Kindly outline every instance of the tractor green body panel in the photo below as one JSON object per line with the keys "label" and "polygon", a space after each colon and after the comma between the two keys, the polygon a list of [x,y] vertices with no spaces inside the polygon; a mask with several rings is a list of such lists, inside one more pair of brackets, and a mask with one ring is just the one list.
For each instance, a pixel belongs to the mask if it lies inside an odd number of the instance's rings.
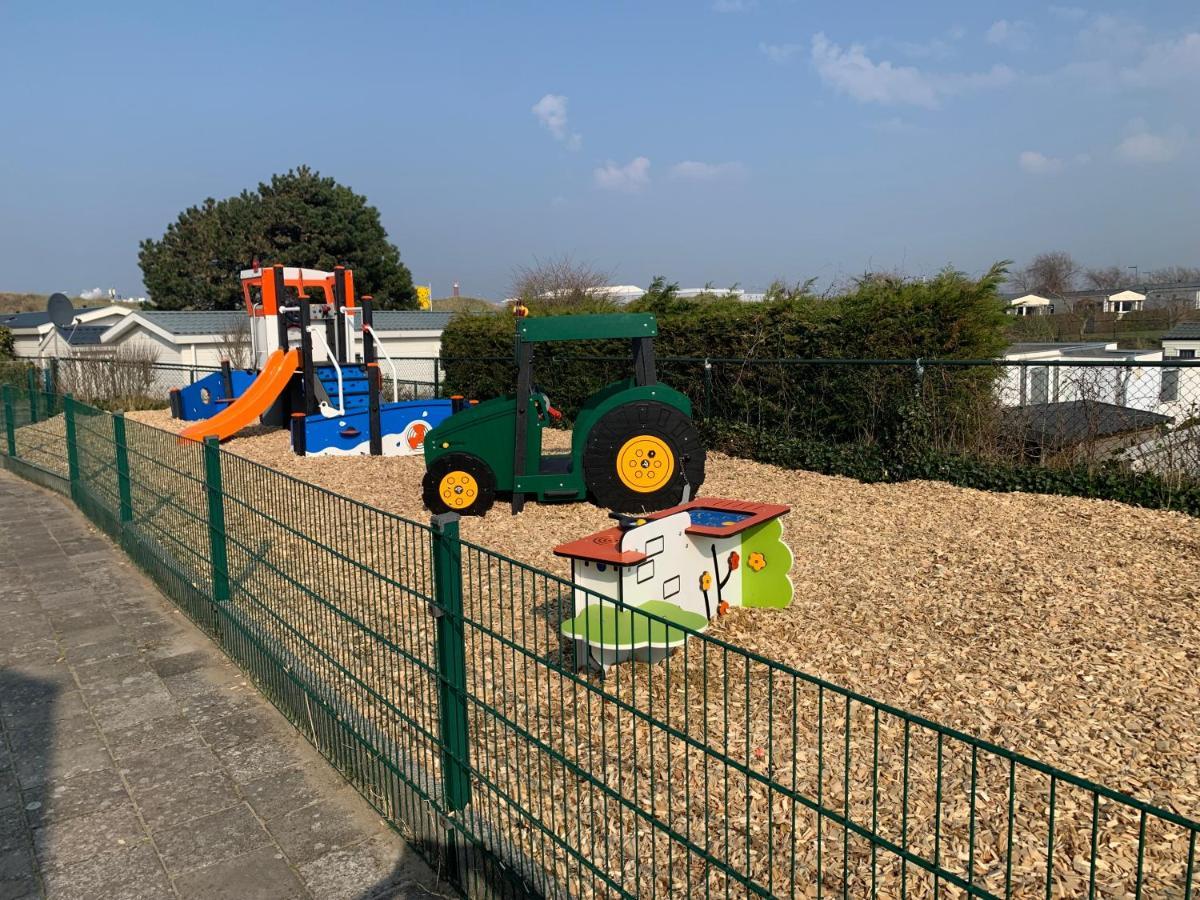
{"label": "tractor green body panel", "polygon": [[424,453],[427,467],[443,455],[456,452],[468,453],[482,459],[495,473],[497,491],[507,492],[517,490],[535,496],[539,501],[584,499],[587,492],[583,477],[582,458],[590,430],[604,414],[620,406],[647,400],[654,400],[676,408],[690,417],[692,410],[691,403],[685,395],[663,384],[637,387],[632,378],[610,384],[589,397],[575,420],[568,471],[540,474],[542,459],[542,433],[550,420],[538,416],[535,403],[531,399],[528,417],[529,425],[526,448],[526,473],[514,473],[513,453],[516,423],[515,397],[509,396],[485,401],[456,413],[428,433],[424,441]]}
{"label": "tractor green body panel", "polygon": [[518,340],[529,343],[584,340],[650,338],[657,336],[657,323],[654,314],[616,314],[552,316],[520,319],[516,329]]}
{"label": "tractor green body panel", "polygon": [[495,474],[497,491],[511,491],[513,478],[513,453],[516,415],[514,398],[509,396],[491,399],[457,412],[427,433],[424,440],[424,454],[427,468],[440,457],[455,452],[469,453],[485,461]]}

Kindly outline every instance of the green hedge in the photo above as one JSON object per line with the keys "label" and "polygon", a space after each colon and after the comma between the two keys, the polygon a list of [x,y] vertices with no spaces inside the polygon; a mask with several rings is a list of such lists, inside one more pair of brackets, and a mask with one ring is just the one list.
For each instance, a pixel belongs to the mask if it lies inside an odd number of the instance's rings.
{"label": "green hedge", "polygon": [[[924,281],[880,277],[863,279],[852,292],[832,299],[802,293],[769,302],[745,303],[734,299],[684,300],[660,292],[630,306],[628,311],[653,312],[658,320],[657,354],[663,361],[659,379],[690,395],[698,409],[749,423],[788,421],[797,409],[805,410],[805,422],[849,436],[871,417],[883,436],[899,412],[912,373],[823,373],[824,383],[813,387],[806,373],[791,367],[747,366],[735,371],[725,367],[707,382],[702,358],[765,360],[782,358],[883,359],[994,357],[1005,345],[1005,317],[995,291],[1004,270],[999,265],[978,280],[950,270]],[[479,399],[512,393],[515,380],[514,353],[515,320],[506,313],[458,317],[447,327],[441,342],[448,390]],[[581,341],[538,346],[534,377],[568,415],[605,384],[630,374],[629,347],[625,341]],[[533,308],[532,314],[558,314],[579,311],[564,305]],[[670,361],[671,357],[694,358],[696,362]]]}
{"label": "green hedge", "polygon": [[1029,492],[1112,500],[1150,508],[1176,510],[1200,517],[1200,482],[1182,482],[1150,473],[1132,472],[1112,465],[1093,470],[1083,466],[1058,468],[1023,464],[913,448],[910,442],[900,442],[896,448],[873,444],[831,444],[780,435],[774,431],[709,420],[703,428],[708,446],[736,455],[784,467],[850,477],[869,483],[906,481],[917,479],[944,481],[959,486],[999,492]]}

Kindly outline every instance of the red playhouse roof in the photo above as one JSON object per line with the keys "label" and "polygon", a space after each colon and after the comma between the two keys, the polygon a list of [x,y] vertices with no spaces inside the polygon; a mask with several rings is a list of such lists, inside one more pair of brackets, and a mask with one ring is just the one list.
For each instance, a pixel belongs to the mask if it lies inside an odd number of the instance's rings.
{"label": "red playhouse roof", "polygon": [[[684,533],[707,537],[729,537],[790,512],[789,506],[712,497],[701,497],[671,508],[638,517],[642,521],[653,521],[682,511],[712,510],[718,513],[725,512],[738,514],[738,518],[722,522],[690,525]],[[618,525],[585,537],[556,546],[553,551],[556,555],[619,565],[635,565],[647,559],[646,554],[636,551],[620,551],[620,543],[624,532]]]}

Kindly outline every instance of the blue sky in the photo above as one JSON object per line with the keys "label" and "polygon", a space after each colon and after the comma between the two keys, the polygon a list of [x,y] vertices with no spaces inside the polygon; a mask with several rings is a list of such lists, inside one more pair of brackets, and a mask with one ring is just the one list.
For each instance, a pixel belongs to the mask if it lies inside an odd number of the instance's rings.
{"label": "blue sky", "polygon": [[94,285],[138,292],[137,242],[160,233],[188,204],[229,195],[303,162],[368,196],[417,279],[442,296],[457,279],[466,293],[503,297],[515,265],[565,252],[612,274],[615,282],[644,284],[660,272],[684,284],[764,286],[774,278],[831,278],[883,267],[930,273],[948,263],[975,272],[1001,257],[1023,260],[1044,249],[1066,249],[1087,265],[1200,264],[1200,5],[1182,0],[1100,7],[1037,3],[804,3],[787,0],[565,3],[64,3],[5,0],[0,6],[0,289],[77,292]]}

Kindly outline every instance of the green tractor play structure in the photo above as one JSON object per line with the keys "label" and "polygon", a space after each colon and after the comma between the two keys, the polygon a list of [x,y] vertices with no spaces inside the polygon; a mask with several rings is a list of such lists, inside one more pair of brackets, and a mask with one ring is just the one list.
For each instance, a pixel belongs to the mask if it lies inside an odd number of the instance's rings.
{"label": "green tractor play structure", "polygon": [[[691,418],[691,404],[686,396],[656,380],[653,338],[658,334],[655,316],[640,313],[519,318],[516,330],[517,396],[496,398],[463,408],[428,433],[423,444],[427,468],[422,485],[425,505],[436,513],[452,511],[465,515],[482,515],[491,507],[498,493],[511,493],[513,514],[520,512],[527,496],[542,501],[575,501],[591,496],[598,505],[625,513],[662,510],[693,498],[704,479],[705,453]],[[589,397],[575,419],[570,453],[542,455],[542,429],[562,416],[532,379],[535,346],[548,342],[627,338],[631,341],[634,376],[611,384]]]}

